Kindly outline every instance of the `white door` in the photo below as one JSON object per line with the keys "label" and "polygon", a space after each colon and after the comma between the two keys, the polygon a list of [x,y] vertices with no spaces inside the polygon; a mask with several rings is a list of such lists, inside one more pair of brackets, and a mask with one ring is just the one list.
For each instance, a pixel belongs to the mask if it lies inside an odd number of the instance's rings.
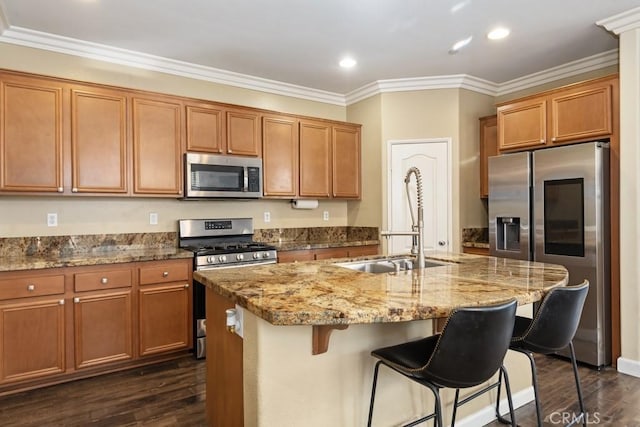
{"label": "white door", "polygon": [[[404,179],[410,167],[417,167],[421,173],[423,193],[424,227],[423,245],[425,250],[449,250],[449,243],[451,239],[450,219],[451,215],[450,174],[451,170],[450,139],[436,139],[430,140],[390,141],[389,162],[390,167],[388,187],[388,219],[389,229],[393,231],[410,231],[412,222]],[[388,249],[389,254],[402,254],[407,253],[411,250],[412,240],[411,236],[395,236],[390,238]],[[409,194],[414,215],[417,222],[417,192],[416,177],[412,173],[409,184]]]}

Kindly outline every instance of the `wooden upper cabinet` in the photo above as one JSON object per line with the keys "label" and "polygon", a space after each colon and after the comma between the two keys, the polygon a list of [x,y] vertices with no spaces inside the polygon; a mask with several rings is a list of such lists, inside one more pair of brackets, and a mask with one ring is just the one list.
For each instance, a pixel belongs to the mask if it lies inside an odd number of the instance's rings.
{"label": "wooden upper cabinet", "polygon": [[331,144],[331,125],[327,123],[305,120],[300,120],[300,129],[299,153],[300,161],[299,194],[301,197],[328,198],[331,194]]}
{"label": "wooden upper cabinet", "polygon": [[225,152],[226,148],[223,131],[225,122],[223,109],[218,107],[213,104],[200,104],[196,105],[186,105],[186,147],[187,151],[194,151],[221,154]]}
{"label": "wooden upper cabinet", "polygon": [[359,126],[337,126],[333,126],[332,143],[332,196],[335,198],[347,198],[356,199],[360,198],[361,192],[361,153],[360,130]]}
{"label": "wooden upper cabinet", "polygon": [[483,117],[479,119],[480,125],[480,198],[488,198],[489,189],[488,186],[488,158],[498,154],[497,139],[497,115]]}
{"label": "wooden upper cabinet", "polygon": [[551,129],[552,143],[589,138],[612,134],[612,90],[610,84],[600,85],[596,84],[590,87],[585,87],[551,96]]}
{"label": "wooden upper cabinet", "polygon": [[228,154],[249,156],[259,157],[261,153],[260,113],[249,110],[239,110],[227,110],[226,115],[226,151]]}
{"label": "wooden upper cabinet", "polygon": [[133,98],[133,142],[134,164],[134,193],[141,194],[176,196],[182,194],[181,177],[182,164],[181,157],[182,152],[181,135],[181,105],[170,101]]}
{"label": "wooden upper cabinet", "polygon": [[514,103],[498,107],[497,113],[498,133],[498,146],[500,150],[506,150],[541,147],[546,144],[547,115],[546,98],[542,97]]}
{"label": "wooden upper cabinet", "polygon": [[263,176],[263,192],[265,197],[277,197],[292,198],[297,196],[298,190],[298,143],[299,139],[298,120],[287,116],[265,115],[262,119],[262,132],[263,138],[262,142]]}
{"label": "wooden upper cabinet", "polygon": [[28,192],[63,192],[63,84],[53,80],[0,74],[0,191]]}
{"label": "wooden upper cabinet", "polygon": [[71,144],[72,166],[72,193],[126,193],[128,189],[127,182],[128,160],[127,113],[127,96],[122,92],[90,88],[74,87],[71,91]]}

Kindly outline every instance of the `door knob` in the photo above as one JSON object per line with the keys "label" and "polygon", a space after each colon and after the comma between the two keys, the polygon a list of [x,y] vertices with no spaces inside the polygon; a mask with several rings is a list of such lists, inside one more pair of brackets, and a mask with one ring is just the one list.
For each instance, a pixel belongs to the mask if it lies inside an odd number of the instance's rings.
{"label": "door knob", "polygon": [[445,246],[446,244],[446,242],[441,240],[442,241],[438,241],[438,245],[441,246]]}

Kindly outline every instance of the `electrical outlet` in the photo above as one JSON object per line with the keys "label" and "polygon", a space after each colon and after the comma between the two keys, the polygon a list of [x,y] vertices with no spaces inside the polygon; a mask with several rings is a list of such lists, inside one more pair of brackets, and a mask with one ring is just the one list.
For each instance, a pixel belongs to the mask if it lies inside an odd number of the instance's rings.
{"label": "electrical outlet", "polygon": [[48,213],[47,216],[47,226],[52,227],[57,227],[58,225],[58,220],[57,213]]}
{"label": "electrical outlet", "polygon": [[323,214],[323,219],[324,221],[328,221],[329,219],[329,211],[324,211]]}
{"label": "electrical outlet", "polygon": [[265,213],[264,211],[264,221],[265,223],[269,223],[271,220],[271,216],[270,212],[266,211]]}
{"label": "electrical outlet", "polygon": [[149,224],[152,225],[157,225],[158,223],[158,214],[156,213],[150,213],[149,216]]}

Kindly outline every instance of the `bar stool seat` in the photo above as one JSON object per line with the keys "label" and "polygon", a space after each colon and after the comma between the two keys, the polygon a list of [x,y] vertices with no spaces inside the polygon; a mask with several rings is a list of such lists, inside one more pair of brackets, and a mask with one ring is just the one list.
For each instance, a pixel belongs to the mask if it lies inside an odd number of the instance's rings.
{"label": "bar stool seat", "polygon": [[[436,335],[392,346],[376,349],[370,354],[379,360],[375,366],[368,422],[371,427],[379,367],[384,365],[431,390],[435,399],[434,412],[406,425],[408,427],[435,418],[435,426],[442,426],[442,410],[439,392],[439,388],[453,388],[457,389],[471,387],[487,382],[499,369],[504,376],[512,423],[515,427],[515,418],[507,375],[502,365],[504,357],[508,349],[515,320],[516,300],[492,306],[458,308],[454,310],[448,318],[441,333]],[[452,426],[455,422],[456,403],[452,418]]]}

